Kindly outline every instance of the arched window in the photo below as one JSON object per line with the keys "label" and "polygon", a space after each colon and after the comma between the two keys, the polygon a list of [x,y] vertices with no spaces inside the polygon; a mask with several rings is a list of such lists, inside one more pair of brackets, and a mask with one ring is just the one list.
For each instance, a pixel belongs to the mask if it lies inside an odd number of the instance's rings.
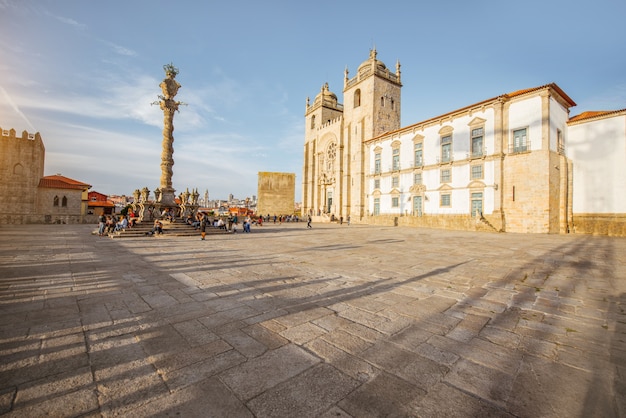
{"label": "arched window", "polygon": [[336,145],[334,142],[330,144],[329,145],[326,152],[327,160],[327,171],[331,172],[334,170],[334,166],[337,154]]}
{"label": "arched window", "polygon": [[61,206],[63,207],[67,207],[67,197],[65,196],[63,196]]}
{"label": "arched window", "polygon": [[311,118],[311,129],[314,129],[315,127],[315,121],[316,117],[314,114]]}
{"label": "arched window", "polygon": [[381,107],[384,107],[385,105],[385,101],[384,97],[381,97]]}
{"label": "arched window", "polygon": [[53,201],[53,206],[58,207],[59,205],[59,198],[58,196],[54,196]]}
{"label": "arched window", "polygon": [[355,108],[360,106],[361,102],[361,93],[360,89],[357,89],[354,94],[354,106]]}

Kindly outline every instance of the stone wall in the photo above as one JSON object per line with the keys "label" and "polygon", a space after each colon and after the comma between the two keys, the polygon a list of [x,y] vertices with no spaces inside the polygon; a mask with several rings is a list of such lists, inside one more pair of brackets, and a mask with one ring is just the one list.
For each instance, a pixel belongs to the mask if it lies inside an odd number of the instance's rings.
{"label": "stone wall", "polygon": [[291,173],[265,172],[258,172],[258,191],[257,214],[261,215],[290,215],[294,213],[295,203],[295,174]]}
{"label": "stone wall", "polygon": [[[62,224],[79,223],[83,223],[82,209],[83,203],[83,191],[74,189],[39,188],[37,208],[37,213],[42,214],[43,223],[58,223]],[[58,206],[54,206],[54,199],[55,195],[59,200]],[[64,196],[67,201],[66,207],[61,204]]]}
{"label": "stone wall", "polygon": [[544,150],[506,155],[503,166],[504,171],[503,186],[503,210],[506,215],[505,231],[523,233],[550,233],[550,217],[551,213],[550,202],[550,174],[548,153]]}
{"label": "stone wall", "polygon": [[626,214],[574,214],[573,219],[573,232],[579,234],[589,234],[615,236],[626,236]]}
{"label": "stone wall", "polygon": [[405,216],[383,215],[371,216],[367,218],[366,223],[372,225],[411,227],[417,227],[438,229],[457,230],[495,232],[501,232],[502,228],[502,219],[499,214],[486,216],[482,219],[465,215],[441,215]]}

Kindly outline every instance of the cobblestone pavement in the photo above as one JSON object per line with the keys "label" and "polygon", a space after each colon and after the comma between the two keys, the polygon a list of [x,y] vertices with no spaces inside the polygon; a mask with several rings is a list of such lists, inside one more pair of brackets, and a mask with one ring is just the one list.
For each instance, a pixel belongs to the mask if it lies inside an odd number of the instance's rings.
{"label": "cobblestone pavement", "polygon": [[499,234],[352,225],[314,225],[310,231],[303,223],[254,227],[251,234],[209,235],[206,242],[194,237],[108,239],[91,235],[92,225],[0,226],[0,414],[19,417],[49,416],[316,417],[626,417],[626,239],[596,236]]}

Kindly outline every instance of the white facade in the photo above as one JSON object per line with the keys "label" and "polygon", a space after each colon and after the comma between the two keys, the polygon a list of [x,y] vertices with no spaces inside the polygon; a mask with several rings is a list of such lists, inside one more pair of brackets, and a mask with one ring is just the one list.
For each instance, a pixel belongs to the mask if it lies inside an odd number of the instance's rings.
{"label": "white facade", "polygon": [[[550,193],[558,192],[559,173],[549,173],[550,153],[560,155],[559,142],[564,141],[570,99],[559,95],[560,89],[553,85],[498,97],[481,103],[474,109],[469,107],[398,130],[366,142],[369,160],[368,209],[371,216],[386,214],[397,215],[463,215],[478,217],[503,213],[505,207],[524,224],[519,228],[530,233],[535,222],[533,210],[546,211]],[[421,150],[421,159],[416,154],[416,143]],[[538,204],[539,199],[547,200],[542,204]]]}
{"label": "white facade", "polygon": [[573,186],[575,191],[573,205],[574,214],[626,214],[626,110],[614,112],[605,112],[570,122],[567,144],[567,155],[573,164]]}
{"label": "white facade", "polygon": [[[482,194],[482,212],[490,214],[494,212],[495,162],[487,157],[494,154],[494,109],[486,110],[457,118],[444,124],[436,123],[382,138],[371,142],[368,147],[371,175],[368,182],[369,200],[369,214],[377,214],[419,215],[420,207],[414,207],[414,196],[423,196],[421,210],[425,214],[469,214],[471,210],[471,189],[479,189]],[[476,125],[483,129],[481,149],[472,151],[471,142],[471,131]],[[449,132],[451,136],[451,151],[449,161],[442,154],[441,137]],[[399,170],[393,170],[393,150],[399,148],[400,159]],[[472,176],[472,169],[475,165],[482,167],[482,174]],[[416,157],[415,144],[422,144],[421,150],[422,158]],[[442,204],[442,195],[450,195],[450,205]],[[381,162],[380,173],[376,174],[376,162],[378,154]],[[399,179],[394,187],[394,178]]]}
{"label": "white facade", "polygon": [[607,112],[587,112],[571,119],[569,113],[576,103],[554,83],[501,95],[406,127],[400,127],[400,65],[392,72],[376,58],[376,51],[370,51],[370,58],[359,66],[356,76],[350,79],[346,70],[344,89],[345,108],[325,84],[311,106],[307,98],[303,178],[303,210],[308,214],[317,215],[321,222],[351,215],[352,222],[530,233],[560,233],[575,232],[626,235],[626,110]]}

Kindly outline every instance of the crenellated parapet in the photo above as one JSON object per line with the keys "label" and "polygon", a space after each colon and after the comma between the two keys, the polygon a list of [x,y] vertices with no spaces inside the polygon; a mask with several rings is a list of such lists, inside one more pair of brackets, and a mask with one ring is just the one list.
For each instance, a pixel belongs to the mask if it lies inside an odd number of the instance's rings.
{"label": "crenellated parapet", "polygon": [[343,119],[343,116],[339,116],[324,123],[320,125],[317,129],[318,131],[321,130],[325,129],[333,125],[342,123]]}
{"label": "crenellated parapet", "polygon": [[0,127],[1,136],[10,140],[16,139],[36,141],[42,142],[42,140],[39,132],[34,133],[30,133],[24,130],[21,137],[17,137],[15,129],[4,129]]}

